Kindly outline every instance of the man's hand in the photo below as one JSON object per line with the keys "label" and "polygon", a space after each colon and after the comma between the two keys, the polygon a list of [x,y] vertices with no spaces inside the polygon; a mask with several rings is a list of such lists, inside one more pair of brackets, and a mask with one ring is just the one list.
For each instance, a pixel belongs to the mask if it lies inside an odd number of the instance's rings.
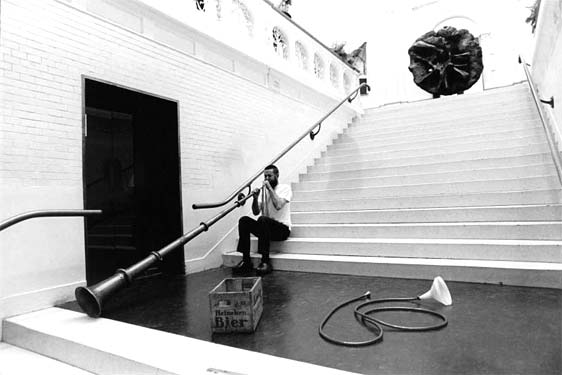
{"label": "man's hand", "polygon": [[272,188],[268,180],[264,180],[263,184],[263,188],[264,187],[269,191],[273,190],[272,189]]}
{"label": "man's hand", "polygon": [[258,199],[261,189],[259,188],[255,188],[251,193],[251,194],[253,197],[252,207],[252,211],[254,215],[258,215],[260,213],[261,209],[260,205],[258,205]]}

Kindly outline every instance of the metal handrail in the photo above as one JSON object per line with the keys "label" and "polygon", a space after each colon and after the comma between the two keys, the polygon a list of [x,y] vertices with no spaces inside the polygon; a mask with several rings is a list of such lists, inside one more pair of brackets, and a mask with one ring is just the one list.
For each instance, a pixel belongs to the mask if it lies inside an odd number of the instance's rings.
{"label": "metal handrail", "polygon": [[[538,110],[539,115],[544,130],[546,134],[547,139],[549,146],[553,159],[560,184],[562,185],[562,161],[559,153],[552,138],[550,124],[546,121],[541,104],[542,100],[538,97],[538,93],[530,72],[527,66],[529,66],[521,56],[519,56],[519,63],[522,64],[532,95],[533,99]],[[554,103],[553,98],[551,103]],[[551,102],[545,102],[549,104]]]}
{"label": "metal handrail", "polygon": [[63,217],[84,216],[102,214],[102,210],[39,210],[35,211],[31,211],[17,215],[6,220],[0,223],[0,231],[1,231],[15,224],[28,219],[40,217]]}
{"label": "metal handrail", "polygon": [[[308,135],[313,140],[320,130],[322,122],[347,101],[352,102],[356,97],[361,88],[366,87],[368,91],[370,88],[367,83],[363,83],[354,90],[334,107],[318,121],[288,146],[280,153],[266,164],[251,177],[248,179],[226,198],[222,201],[211,203],[196,203],[192,205],[192,209],[203,209],[220,207],[225,205],[237,196],[240,200],[240,195],[247,187],[251,192],[251,185],[254,180],[261,176],[265,167],[276,162],[282,157],[304,138]],[[316,132],[313,130],[318,127]]]}

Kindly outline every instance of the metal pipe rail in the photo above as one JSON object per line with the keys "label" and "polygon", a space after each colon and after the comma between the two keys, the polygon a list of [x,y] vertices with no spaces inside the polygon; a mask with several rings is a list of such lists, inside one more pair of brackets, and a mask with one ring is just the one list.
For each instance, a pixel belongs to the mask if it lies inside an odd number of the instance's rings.
{"label": "metal pipe rail", "polygon": [[224,210],[206,222],[199,223],[199,226],[157,251],[153,251],[144,259],[126,269],[118,269],[114,275],[90,287],[79,287],[75,289],[75,297],[81,309],[88,315],[92,317],[99,317],[102,313],[104,301],[112,294],[118,290],[130,285],[136,277],[157,262],[162,261],[165,256],[174,250],[192,240],[222,218],[235,209],[243,205],[253,195],[249,194],[235,202],[232,206]]}
{"label": "metal pipe rail", "polygon": [[542,125],[546,135],[549,146],[553,159],[560,184],[562,185],[562,162],[561,158],[554,141],[552,138],[553,129],[550,129],[550,124],[546,121],[541,102],[549,104],[552,106],[555,104],[553,99],[549,102],[542,101],[538,96],[537,90],[528,67],[529,66],[521,56],[519,56],[519,63],[522,64],[526,77],[528,83],[532,94],[533,99],[538,110],[539,116],[541,120]]}
{"label": "metal pipe rail", "polygon": [[24,213],[10,218],[0,223],[0,231],[1,231],[15,224],[28,219],[40,217],[65,217],[86,216],[93,215],[102,214],[102,210],[38,210]]}
{"label": "metal pipe rail", "polygon": [[[240,195],[247,187],[251,192],[251,183],[263,174],[263,169],[268,165],[273,164],[281,158],[304,138],[308,135],[314,141],[314,137],[320,132],[322,122],[338,109],[341,106],[347,101],[351,103],[357,96],[360,89],[366,87],[369,92],[371,87],[366,83],[362,83],[334,107],[318,121],[294,141],[275,157],[267,163],[258,171],[241,185],[232,193],[228,197],[221,201],[212,203],[196,203],[192,205],[192,209],[204,209],[220,207],[225,205],[237,196],[240,200]],[[316,132],[313,131],[318,128]]]}

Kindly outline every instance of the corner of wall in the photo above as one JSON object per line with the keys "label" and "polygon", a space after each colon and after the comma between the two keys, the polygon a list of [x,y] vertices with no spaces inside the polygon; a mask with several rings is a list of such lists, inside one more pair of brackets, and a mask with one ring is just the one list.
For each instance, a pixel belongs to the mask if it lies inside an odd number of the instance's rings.
{"label": "corner of wall", "polygon": [[0,298],[0,341],[2,341],[2,328],[4,319],[14,316],[44,309],[74,300],[74,290],[78,287],[87,285],[85,281],[79,281],[81,282],[71,283],[20,294],[2,298]]}
{"label": "corner of wall", "polygon": [[[311,149],[307,155],[301,156],[295,167],[284,174],[283,183],[294,183],[298,182],[301,174],[306,172],[308,166],[312,165],[314,161],[337,137],[341,133],[352,124],[358,122],[360,117],[358,111],[349,109],[345,116],[345,121],[334,120],[334,124],[329,128],[325,130],[323,136],[316,139],[318,146]],[[214,268],[219,268],[222,264],[222,256],[225,252],[234,251],[238,239],[237,232],[237,222],[214,246],[201,257],[185,260],[185,266],[188,274],[199,272]]]}
{"label": "corner of wall", "polygon": [[195,273],[219,267],[222,265],[222,257],[223,253],[234,250],[237,239],[237,226],[230,229],[208,252],[199,258],[189,259],[185,261],[186,271],[187,274]]}

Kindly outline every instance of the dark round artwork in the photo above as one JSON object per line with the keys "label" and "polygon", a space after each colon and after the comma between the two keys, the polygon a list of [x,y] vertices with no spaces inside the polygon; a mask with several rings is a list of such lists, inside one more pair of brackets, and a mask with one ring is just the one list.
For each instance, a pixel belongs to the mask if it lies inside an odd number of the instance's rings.
{"label": "dark round artwork", "polygon": [[479,78],[483,70],[482,57],[482,51],[478,39],[465,29],[457,29],[453,27],[447,26],[437,31],[431,31],[418,38],[409,49],[410,61],[409,69],[412,73],[416,85],[435,96],[459,94],[470,88]]}

